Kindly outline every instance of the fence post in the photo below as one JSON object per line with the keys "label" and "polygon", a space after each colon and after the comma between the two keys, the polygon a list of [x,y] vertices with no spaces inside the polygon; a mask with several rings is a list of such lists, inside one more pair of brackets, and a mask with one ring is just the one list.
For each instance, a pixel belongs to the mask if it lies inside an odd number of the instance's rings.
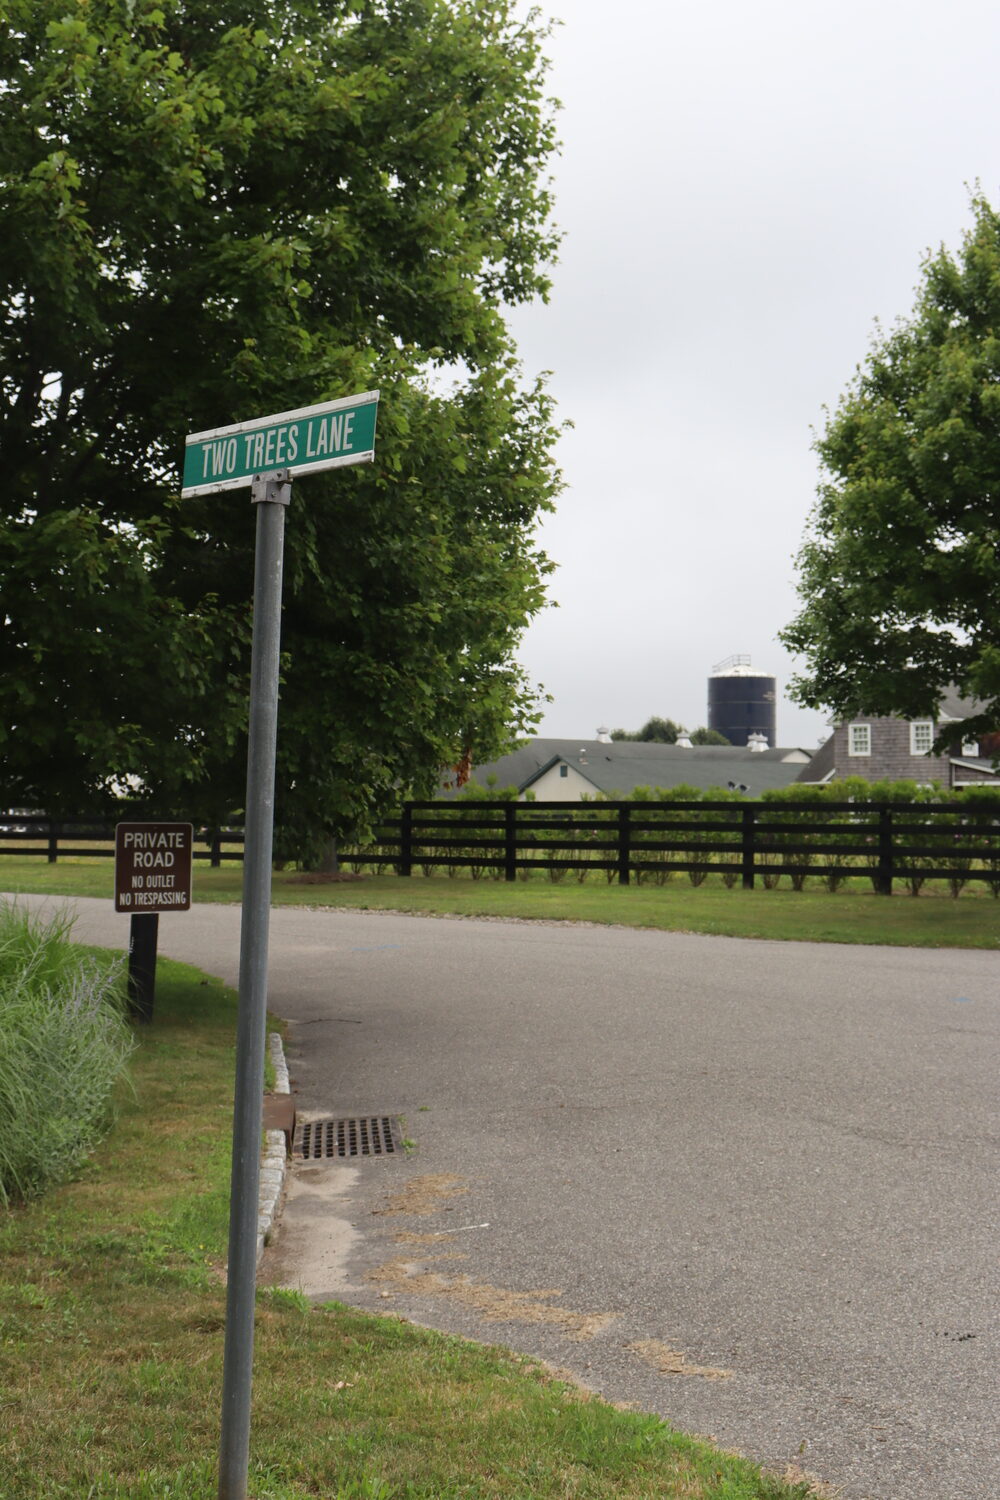
{"label": "fence post", "polygon": [[403,806],[400,821],[400,849],[399,872],[401,876],[411,877],[412,873],[412,806],[408,803]]}
{"label": "fence post", "polygon": [[755,839],[755,807],[746,805],[742,810],[742,887],[745,891],[754,889],[755,880],[754,869]]}
{"label": "fence post", "polygon": [[878,844],[878,870],[875,885],[876,893],[891,897],[894,871],[894,859],[892,817],[892,810],[890,806],[882,806],[879,815]]}
{"label": "fence post", "polygon": [[631,807],[627,804],[619,804],[618,813],[618,849],[617,853],[618,867],[618,884],[623,885],[630,885],[630,815]]}
{"label": "fence post", "polygon": [[212,830],[209,840],[210,846],[210,868],[221,868],[221,830],[217,828]]}
{"label": "fence post", "polygon": [[48,852],[47,860],[49,864],[57,863],[58,853],[59,825],[50,820],[49,825]]}
{"label": "fence post", "polygon": [[516,830],[516,802],[508,802],[504,804],[505,836],[505,882],[512,882],[516,880],[517,835]]}

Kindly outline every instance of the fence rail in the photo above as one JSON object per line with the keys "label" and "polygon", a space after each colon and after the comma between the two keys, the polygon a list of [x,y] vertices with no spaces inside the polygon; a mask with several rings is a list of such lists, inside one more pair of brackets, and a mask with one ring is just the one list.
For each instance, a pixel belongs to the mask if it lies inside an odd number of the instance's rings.
{"label": "fence rail", "polygon": [[[91,818],[50,818],[46,816],[8,812],[0,814],[0,855],[35,856],[46,857],[49,863],[57,863],[59,856],[108,858],[114,851],[115,825]],[[244,835],[242,827],[196,828],[194,832],[193,858],[197,860],[208,860],[212,867],[219,867],[224,861],[242,860]]]}
{"label": "fence rail", "polygon": [[[598,871],[621,884],[663,882],[679,872],[698,885],[709,873],[720,874],[727,885],[770,886],[786,875],[799,889],[808,876],[819,877],[833,890],[849,877],[866,876],[878,892],[891,895],[894,881],[903,881],[916,891],[928,879],[948,880],[955,891],[974,879],[1000,896],[1000,807],[871,802],[797,802],[693,801],[573,803],[467,802],[413,802],[380,824],[370,845],[344,848],[341,859],[355,869],[391,867],[400,875],[462,869],[512,881],[535,870],[546,870],[555,878]],[[62,856],[108,857],[113,848],[114,825],[84,818],[58,818],[0,813],[0,855],[38,855],[54,863]],[[216,866],[243,858],[243,829],[231,826],[195,829],[195,858]]]}
{"label": "fence rail", "polygon": [[804,801],[758,802],[697,800],[693,801],[568,803],[556,802],[414,802],[380,825],[373,845],[344,852],[344,859],[356,868],[392,866],[400,875],[462,868],[511,881],[532,870],[599,872],[623,885],[646,880],[664,881],[674,872],[687,874],[696,884],[711,872],[721,874],[726,884],[754,888],[758,880],[770,886],[783,874],[799,887],[808,875],[819,876],[831,887],[859,874],[869,877],[876,892],[891,894],[895,879],[918,889],[927,879],[946,879],[955,886],[979,879],[1000,895],[1000,806],[987,810],[950,805]]}

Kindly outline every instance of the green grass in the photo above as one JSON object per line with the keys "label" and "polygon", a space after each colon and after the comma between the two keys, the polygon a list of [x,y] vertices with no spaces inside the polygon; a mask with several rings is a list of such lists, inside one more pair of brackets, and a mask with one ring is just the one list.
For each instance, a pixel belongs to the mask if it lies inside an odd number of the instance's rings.
{"label": "green grass", "polygon": [[[621,887],[592,876],[581,885],[571,876],[555,884],[544,875],[508,884],[487,879],[378,875],[328,884],[306,884],[290,870],[274,873],[273,904],[341,907],[426,913],[584,921],[750,938],[936,947],[997,948],[1000,944],[1000,905],[982,888],[970,886],[955,900],[944,882],[928,883],[918,898],[899,887],[892,898],[874,895],[867,880],[852,881],[833,895],[817,882],[798,893],[785,884],[773,889],[728,889],[712,878],[696,889],[681,875],[661,887],[650,885]],[[113,893],[113,861],[66,857],[54,865],[23,856],[0,857],[0,887],[17,891],[110,897]],[[194,878],[195,901],[239,901],[242,873],[238,863],[217,869],[197,863]]]}
{"label": "green grass", "polygon": [[[134,1090],[123,1092],[115,1131],[75,1181],[0,1219],[0,1497],[18,1500],[214,1500],[225,1297],[219,1275],[226,1239],[235,998],[222,984],[180,964],[159,960],[155,1023],[143,1029],[133,1060]],[[258,1300],[250,1494],[257,1500],[643,1500],[794,1500],[810,1490],[762,1474],[755,1466],[674,1432],[654,1416],[621,1412],[564,1384],[519,1356],[418,1329],[397,1318],[376,1318],[335,1304],[314,1309],[297,1293],[264,1290]]]}

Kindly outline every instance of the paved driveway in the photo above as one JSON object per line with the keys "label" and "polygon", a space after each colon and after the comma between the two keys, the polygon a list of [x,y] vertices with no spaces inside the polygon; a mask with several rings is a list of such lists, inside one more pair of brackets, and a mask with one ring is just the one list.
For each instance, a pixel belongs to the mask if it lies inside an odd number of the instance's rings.
{"label": "paved driveway", "polygon": [[[279,1242],[265,1260],[264,1277],[539,1355],[616,1401],[629,1401],[780,1469],[794,1463],[841,1487],[847,1500],[995,1500],[1000,1493],[997,1255],[998,955],[743,941],[604,928],[277,909],[272,918],[271,1007],[291,1021],[288,1056],[299,1109],[326,1115],[402,1114],[414,1152],[357,1166],[299,1166]],[[161,918],[161,949],[233,980],[237,969],[238,911],[206,906]],[[80,938],[125,943],[128,923],[101,902],[78,901]]]}

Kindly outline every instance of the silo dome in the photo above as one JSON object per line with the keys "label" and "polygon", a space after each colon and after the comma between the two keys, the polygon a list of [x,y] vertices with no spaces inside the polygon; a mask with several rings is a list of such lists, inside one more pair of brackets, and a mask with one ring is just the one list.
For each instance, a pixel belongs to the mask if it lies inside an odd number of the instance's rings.
{"label": "silo dome", "polygon": [[722,734],[735,746],[747,746],[752,736],[763,736],[769,748],[776,745],[776,710],[777,694],[775,677],[753,670],[750,655],[732,655],[713,667],[708,684],[708,727]]}

